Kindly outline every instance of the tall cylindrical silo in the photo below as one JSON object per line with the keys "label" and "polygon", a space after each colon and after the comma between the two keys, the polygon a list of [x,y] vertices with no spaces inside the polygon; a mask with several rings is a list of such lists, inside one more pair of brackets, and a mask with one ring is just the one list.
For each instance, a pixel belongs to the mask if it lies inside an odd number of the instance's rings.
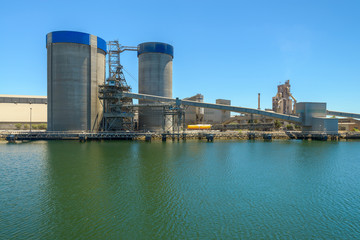
{"label": "tall cylindrical silo", "polygon": [[48,90],[48,131],[68,131],[72,130],[89,131],[97,131],[99,127],[102,116],[102,105],[98,97],[98,85],[103,84],[105,80],[106,54],[106,42],[102,39],[96,36],[81,32],[67,31],[56,31],[47,34],[46,38],[47,54]]}
{"label": "tall cylindrical silo", "polygon": [[[172,70],[173,50],[173,46],[165,43],[155,42],[147,42],[138,45],[139,75],[139,93],[168,97],[172,98]],[[139,108],[139,128],[145,130],[150,130],[154,131],[161,130],[163,123],[163,109],[159,108]],[[152,103],[154,102],[143,100],[139,100],[140,104]],[[166,126],[170,123],[166,122]]]}

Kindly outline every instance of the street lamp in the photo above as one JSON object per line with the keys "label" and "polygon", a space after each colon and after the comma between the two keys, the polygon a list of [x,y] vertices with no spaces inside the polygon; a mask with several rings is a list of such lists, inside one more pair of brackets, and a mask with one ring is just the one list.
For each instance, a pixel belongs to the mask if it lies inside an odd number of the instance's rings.
{"label": "street lamp", "polygon": [[30,108],[30,133],[32,129],[32,108]]}

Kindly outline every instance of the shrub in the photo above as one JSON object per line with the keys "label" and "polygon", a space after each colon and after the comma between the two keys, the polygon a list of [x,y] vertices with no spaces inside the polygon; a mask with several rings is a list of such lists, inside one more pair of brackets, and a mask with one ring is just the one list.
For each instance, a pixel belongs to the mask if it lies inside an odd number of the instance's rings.
{"label": "shrub", "polygon": [[36,124],[32,124],[32,129],[36,130],[37,128],[38,130],[38,125]]}
{"label": "shrub", "polygon": [[286,129],[289,130],[293,130],[294,129],[293,125],[289,124],[287,126],[286,124]]}
{"label": "shrub", "polygon": [[24,124],[23,128],[26,130],[30,129],[29,128],[29,125],[28,124]]}
{"label": "shrub", "polygon": [[38,125],[38,129],[45,130],[47,129],[47,124],[43,123]]}
{"label": "shrub", "polygon": [[22,125],[21,123],[16,123],[18,124],[15,124],[16,129],[19,130],[21,129]]}
{"label": "shrub", "polygon": [[275,129],[279,129],[281,126],[281,124],[279,120],[275,120],[274,123]]}

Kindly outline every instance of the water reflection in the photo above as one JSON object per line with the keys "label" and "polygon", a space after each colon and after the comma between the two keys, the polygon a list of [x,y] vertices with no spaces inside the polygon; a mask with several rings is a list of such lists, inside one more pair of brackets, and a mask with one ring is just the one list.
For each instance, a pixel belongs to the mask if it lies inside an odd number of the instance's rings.
{"label": "water reflection", "polygon": [[360,143],[338,142],[275,141],[271,142],[226,141],[211,143],[199,141],[177,142],[132,142],[120,141],[79,143],[74,141],[48,142],[13,145],[5,148],[0,146],[1,179],[0,186],[0,236],[43,239],[162,239],[275,238],[294,238],[307,239],[317,235],[326,238],[359,238],[359,212],[355,209],[360,209],[358,175],[360,168],[360,159],[356,151]]}
{"label": "water reflection", "polygon": [[[129,143],[122,144],[91,142],[84,144],[73,142],[64,142],[49,142],[47,152],[48,174],[48,189],[49,199],[47,207],[44,212],[48,212],[46,221],[53,230],[51,233],[58,237],[73,238],[79,237],[86,233],[95,236],[100,232],[106,232],[111,230],[113,220],[116,216],[113,211],[117,206],[117,193],[122,189],[118,186],[126,186],[125,182],[121,176],[128,173],[125,169],[128,167],[126,163],[132,155],[131,153],[132,145]],[[99,226],[105,226],[109,229],[98,230]]]}

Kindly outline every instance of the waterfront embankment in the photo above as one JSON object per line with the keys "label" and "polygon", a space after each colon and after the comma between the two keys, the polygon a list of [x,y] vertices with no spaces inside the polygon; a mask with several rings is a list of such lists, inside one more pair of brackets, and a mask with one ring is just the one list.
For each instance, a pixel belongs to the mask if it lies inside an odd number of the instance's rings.
{"label": "waterfront embankment", "polygon": [[213,130],[208,131],[188,131],[177,133],[165,133],[143,132],[99,132],[95,133],[79,132],[53,132],[39,131],[35,132],[23,131],[6,131],[0,132],[0,140],[15,141],[55,140],[78,140],[82,141],[95,140],[145,140],[143,141],[160,140],[164,141],[171,140],[180,140],[195,139],[211,141],[218,140],[271,140],[275,139],[284,140],[296,139],[305,140],[311,140],[334,141],[352,139],[360,139],[360,132],[342,132],[330,134],[322,132],[283,131],[225,131],[225,132]]}

